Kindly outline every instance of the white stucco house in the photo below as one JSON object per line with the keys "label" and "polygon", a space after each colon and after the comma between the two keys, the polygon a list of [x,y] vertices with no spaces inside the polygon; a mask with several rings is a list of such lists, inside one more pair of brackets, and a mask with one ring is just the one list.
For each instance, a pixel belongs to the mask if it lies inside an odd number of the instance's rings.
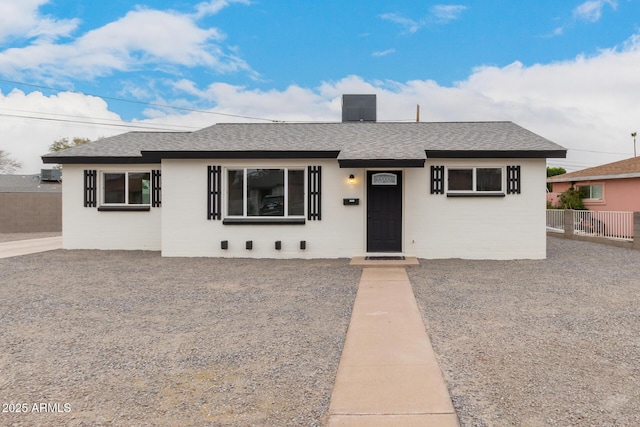
{"label": "white stucco house", "polygon": [[63,248],[70,249],[156,250],[169,257],[333,258],[372,255],[403,255],[424,258],[509,259],[538,259],[546,257],[545,199],[546,157],[565,157],[566,149],[511,122],[386,123],[375,121],[375,95],[344,95],[342,122],[328,123],[217,124],[192,133],[131,132],[43,156],[44,163],[63,163]]}

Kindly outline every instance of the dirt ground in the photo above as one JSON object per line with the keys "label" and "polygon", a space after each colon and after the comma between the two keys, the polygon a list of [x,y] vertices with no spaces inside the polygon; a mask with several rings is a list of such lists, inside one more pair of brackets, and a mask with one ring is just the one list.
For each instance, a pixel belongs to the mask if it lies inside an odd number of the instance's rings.
{"label": "dirt ground", "polygon": [[25,426],[191,425],[196,426],[320,426],[326,413],[360,274],[344,260],[302,261],[191,259],[161,258],[158,252],[94,251],[56,251],[0,260],[0,404],[0,425]]}
{"label": "dirt ground", "polygon": [[428,331],[462,426],[640,426],[640,252],[591,243],[548,238],[548,260],[532,261],[505,261],[421,260],[421,267],[407,270]]}
{"label": "dirt ground", "polygon": [[[155,251],[55,251],[0,260],[0,387],[0,425],[30,426],[35,425],[109,426],[116,425],[320,426],[326,413],[360,273],[345,260],[284,261],[161,258]],[[590,243],[548,238],[548,260],[509,261],[421,260],[421,265],[407,271],[462,426],[639,426],[640,418],[640,252]]]}

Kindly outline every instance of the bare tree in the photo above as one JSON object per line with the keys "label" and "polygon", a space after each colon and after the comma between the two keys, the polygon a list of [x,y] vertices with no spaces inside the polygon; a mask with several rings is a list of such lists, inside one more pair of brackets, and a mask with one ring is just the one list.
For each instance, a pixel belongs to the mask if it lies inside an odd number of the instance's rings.
{"label": "bare tree", "polygon": [[55,141],[51,144],[49,148],[50,152],[55,152],[85,144],[91,141],[87,138],[74,137],[71,141],[66,137]]}
{"label": "bare tree", "polygon": [[0,150],[0,173],[12,173],[21,168],[22,164],[18,161],[10,156],[8,153],[1,149]]}

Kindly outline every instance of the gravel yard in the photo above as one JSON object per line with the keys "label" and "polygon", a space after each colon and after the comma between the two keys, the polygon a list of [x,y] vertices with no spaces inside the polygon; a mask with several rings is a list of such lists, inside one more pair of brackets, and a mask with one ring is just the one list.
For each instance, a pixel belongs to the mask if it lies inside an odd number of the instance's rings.
{"label": "gravel yard", "polygon": [[[30,426],[35,425],[107,426],[124,425],[303,426],[323,424],[360,275],[346,260],[286,261],[236,259],[162,258],[155,252],[93,251],[58,251],[0,260],[0,400],[5,410],[27,409],[26,413],[0,412],[0,425]],[[640,252],[549,237],[547,261],[509,261],[421,260],[421,266],[407,270],[462,426],[640,426]]]}
{"label": "gravel yard", "polygon": [[501,261],[421,260],[421,266],[407,270],[427,328],[461,423],[469,426],[640,426],[640,252],[590,243],[548,238],[548,259],[539,261]]}
{"label": "gravel yard", "polygon": [[105,426],[123,425],[308,426],[320,425],[326,413],[361,271],[348,266],[347,260],[291,261],[161,258],[158,252],[88,251],[57,251],[0,260],[0,403],[0,425],[30,426],[39,425]]}

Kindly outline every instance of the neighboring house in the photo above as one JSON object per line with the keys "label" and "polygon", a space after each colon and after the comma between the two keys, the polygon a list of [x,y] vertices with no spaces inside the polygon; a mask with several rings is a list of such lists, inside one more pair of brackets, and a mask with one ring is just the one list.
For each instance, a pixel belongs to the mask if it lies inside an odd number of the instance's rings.
{"label": "neighboring house", "polygon": [[640,211],[640,157],[632,158],[578,171],[554,176],[547,179],[547,183],[552,183],[552,189],[547,198],[553,205],[557,205],[559,195],[571,187],[577,188],[584,187],[586,195],[582,202],[589,210],[598,211]]}
{"label": "neighboring house", "polygon": [[566,149],[511,122],[448,123],[376,123],[375,95],[344,95],[342,123],[217,124],[192,133],[131,132],[43,156],[43,162],[64,164],[65,184],[63,191],[63,248],[162,250],[162,256],[189,257],[333,258],[369,255],[402,255],[433,258],[504,259],[542,258],[546,257],[545,198],[546,157],[565,157]]}
{"label": "neighboring house", "polygon": [[22,175],[0,174],[0,233],[54,232],[62,231],[62,186],[60,178],[60,171],[43,170],[41,175]]}

